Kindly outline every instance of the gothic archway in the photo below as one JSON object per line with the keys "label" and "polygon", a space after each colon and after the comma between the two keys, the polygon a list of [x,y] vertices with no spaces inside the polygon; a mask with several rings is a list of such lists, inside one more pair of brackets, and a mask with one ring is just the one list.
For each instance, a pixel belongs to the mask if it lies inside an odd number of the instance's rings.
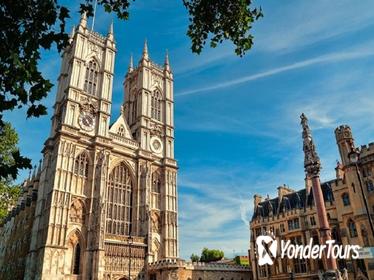
{"label": "gothic archway", "polygon": [[84,244],[83,239],[80,231],[76,229],[70,234],[68,238],[67,245],[68,249],[65,256],[66,258],[66,268],[65,272],[66,274],[75,275],[81,275],[83,270],[82,263],[83,265],[82,259],[83,261]]}

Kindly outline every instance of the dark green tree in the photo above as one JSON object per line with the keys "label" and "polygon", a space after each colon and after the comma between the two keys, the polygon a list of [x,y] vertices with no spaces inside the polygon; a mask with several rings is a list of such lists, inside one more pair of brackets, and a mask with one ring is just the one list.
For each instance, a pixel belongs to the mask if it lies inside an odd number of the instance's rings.
{"label": "dark green tree", "polygon": [[[68,8],[58,4],[58,0],[1,0],[0,5],[0,132],[4,124],[3,115],[5,111],[23,107],[27,107],[27,117],[38,117],[47,113],[42,101],[47,95],[53,85],[49,80],[44,78],[39,68],[40,53],[42,49],[50,49],[54,44],[60,53],[68,43],[68,36],[65,30],[66,19],[70,17]],[[182,0],[189,14],[190,23],[187,33],[191,40],[193,53],[201,53],[207,41],[210,41],[210,47],[215,47],[227,39],[235,45],[235,54],[242,55],[253,45],[253,36],[249,33],[253,22],[263,15],[260,9],[252,8],[251,0]],[[121,19],[128,19],[131,0],[97,0],[97,4],[103,6],[106,12],[114,12]],[[0,178],[7,178],[7,176],[16,174],[14,168],[23,168],[28,167],[28,162],[18,154],[13,154],[15,162],[13,166],[1,165]],[[86,12],[88,16],[93,15],[94,0],[83,0],[80,7],[81,13]]]}
{"label": "dark green tree", "polygon": [[205,248],[202,251],[200,261],[203,262],[211,262],[220,260],[224,258],[224,252],[220,250],[215,249],[211,249]]}
{"label": "dark green tree", "polygon": [[200,258],[198,255],[194,254],[192,254],[190,258],[192,262],[197,262],[201,259]]}
{"label": "dark green tree", "polygon": [[16,185],[12,185],[10,182],[0,181],[0,224],[3,222],[8,213],[10,208],[16,204],[19,197],[21,193],[21,189],[20,186]]}
{"label": "dark green tree", "polygon": [[30,161],[19,156],[19,150],[17,146],[18,142],[18,135],[9,123],[4,123],[0,130],[0,170],[2,178],[0,178],[0,224],[6,215],[7,215],[9,208],[15,204],[19,196],[21,191],[20,187],[13,184],[13,179],[16,178],[18,170],[20,167],[20,163],[25,166],[31,168]]}
{"label": "dark green tree", "polygon": [[26,168],[31,168],[31,161],[28,159],[20,156],[20,152],[17,146],[18,144],[18,136],[15,130],[11,127],[10,123],[3,122],[0,128],[0,181],[8,184],[17,177],[19,169]]}

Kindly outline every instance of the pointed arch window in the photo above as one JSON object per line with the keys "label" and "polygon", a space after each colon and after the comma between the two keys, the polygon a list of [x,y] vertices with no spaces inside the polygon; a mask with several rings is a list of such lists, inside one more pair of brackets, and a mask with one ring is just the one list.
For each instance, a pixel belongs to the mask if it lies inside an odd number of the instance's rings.
{"label": "pointed arch window", "polygon": [[74,167],[74,174],[84,177],[88,177],[89,166],[89,162],[87,153],[85,152],[80,153],[75,160]]}
{"label": "pointed arch window", "polygon": [[126,165],[120,164],[119,166],[115,167],[109,176],[108,186],[107,211],[106,231],[110,234],[121,235],[130,235],[131,231],[132,202],[132,195],[133,183],[130,175],[130,171]]}
{"label": "pointed arch window", "polygon": [[132,103],[132,121],[135,122],[137,117],[137,99],[135,94],[135,98],[133,102]]}
{"label": "pointed arch window", "polygon": [[357,229],[355,224],[353,220],[351,219],[350,218],[347,225],[348,227],[349,233],[351,238],[357,237]]}
{"label": "pointed arch window", "polygon": [[153,92],[151,96],[151,117],[159,121],[161,121],[161,95],[159,91],[157,90]]}
{"label": "pointed arch window", "polygon": [[118,129],[118,135],[122,137],[126,136],[125,135],[125,128],[122,124]]}
{"label": "pointed arch window", "polygon": [[86,68],[85,82],[84,89],[85,92],[91,95],[96,95],[98,80],[98,65],[96,61],[95,60],[91,60],[88,64]]}

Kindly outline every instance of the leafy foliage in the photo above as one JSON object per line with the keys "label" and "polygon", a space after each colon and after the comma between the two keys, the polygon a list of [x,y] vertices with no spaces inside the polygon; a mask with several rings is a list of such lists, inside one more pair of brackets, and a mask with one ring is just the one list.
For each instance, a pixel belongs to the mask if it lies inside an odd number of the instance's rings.
{"label": "leafy foliage", "polygon": [[[65,30],[66,19],[70,17],[68,8],[58,4],[58,0],[24,0],[20,1],[4,0],[0,2],[0,98],[0,133],[4,128],[3,112],[23,107],[27,107],[27,117],[38,117],[47,113],[47,108],[41,103],[53,86],[51,82],[43,77],[38,65],[42,49],[49,49],[55,44],[60,53],[68,44],[68,36]],[[251,9],[251,0],[182,0],[189,13],[190,25],[187,33],[192,42],[192,51],[199,54],[210,37],[210,47],[214,47],[226,40],[231,40],[236,46],[235,52],[241,56],[253,45],[253,36],[249,33],[253,22],[263,15],[260,9]],[[114,12],[121,19],[128,19],[130,3],[135,0],[98,0],[97,4],[103,6],[106,12]],[[0,179],[16,175],[18,168],[29,168],[29,161],[21,156],[17,150],[12,155],[14,161],[10,164],[0,162]],[[88,16],[92,16],[94,9],[94,0],[82,0],[80,8],[81,13],[86,12]]]}
{"label": "leafy foliage", "polygon": [[224,259],[224,252],[220,250],[215,249],[211,249],[211,250],[207,248],[204,248],[202,251],[200,259],[201,262],[211,262],[221,260],[223,257]]}
{"label": "leafy foliage", "polygon": [[10,207],[15,205],[21,193],[21,188],[18,186],[14,186],[4,181],[0,181],[0,224],[2,223],[4,219],[7,215],[9,211]]}
{"label": "leafy foliage", "polygon": [[184,4],[188,11],[190,23],[187,34],[190,38],[192,42],[192,51],[200,54],[208,39],[210,39],[210,46],[214,48],[225,40],[229,40],[233,42],[236,47],[234,52],[238,55],[243,56],[247,50],[251,48],[253,44],[253,37],[249,32],[252,27],[253,22],[263,16],[262,10],[256,8],[252,9],[251,4],[252,0],[183,0]]}
{"label": "leafy foliage", "polygon": [[[129,8],[131,0],[98,0],[97,3],[98,4],[103,6],[105,11],[109,13],[112,12],[116,13],[117,17],[120,19],[127,20],[129,17]],[[94,8],[94,4],[95,0],[86,0],[84,4],[81,4],[80,9],[81,13],[86,12],[88,16],[92,16],[93,14]],[[132,0],[133,3],[136,0]]]}
{"label": "leafy foliage", "polygon": [[[0,121],[2,121],[2,113],[7,110],[11,110],[26,105],[28,106],[27,117],[33,116],[37,117],[46,113],[46,107],[39,102],[46,96],[52,86],[49,80],[44,79],[38,68],[38,61],[40,58],[40,48],[49,49],[53,43],[56,43],[59,51],[67,44],[68,36],[65,32],[65,20],[69,15],[68,9],[57,5],[55,1],[30,1],[32,0],[18,1],[6,0],[0,2],[0,15],[1,27],[0,38],[1,39],[0,50]],[[56,32],[54,26],[59,23],[59,31]]]}
{"label": "leafy foliage", "polygon": [[17,147],[18,142],[18,138],[17,134],[14,130],[9,123],[4,123],[3,127],[0,127],[0,178],[0,200],[0,224],[7,214],[9,208],[15,204],[21,192],[20,186],[14,186],[11,181],[16,177],[20,164],[31,168],[30,161],[27,159],[20,157],[19,151]]}
{"label": "leafy foliage", "polygon": [[24,168],[31,168],[30,160],[21,156],[19,150],[17,146],[18,142],[18,136],[16,132],[9,123],[4,122],[2,127],[0,125],[0,182],[3,181],[8,182],[12,179],[15,179],[18,173],[18,170]]}
{"label": "leafy foliage", "polygon": [[200,258],[198,255],[194,254],[192,254],[190,258],[192,262],[197,262],[201,259]]}

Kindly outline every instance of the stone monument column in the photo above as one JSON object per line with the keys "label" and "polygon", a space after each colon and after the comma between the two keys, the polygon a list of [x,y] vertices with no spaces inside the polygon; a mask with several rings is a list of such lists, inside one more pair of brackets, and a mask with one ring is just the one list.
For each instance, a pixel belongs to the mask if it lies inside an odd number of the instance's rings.
{"label": "stone monument column", "polygon": [[[311,131],[308,124],[308,120],[303,113],[300,117],[303,130],[302,135],[303,141],[304,161],[304,165],[306,176],[312,183],[312,188],[314,200],[316,208],[319,225],[320,240],[321,244],[326,244],[326,240],[327,241],[331,240],[331,232],[327,216],[322,189],[321,190],[320,177],[320,173],[321,165],[320,160],[318,155],[312,138]],[[337,270],[336,260],[331,256],[328,259],[327,254],[327,249],[326,247],[324,257],[324,261],[326,270]]]}

